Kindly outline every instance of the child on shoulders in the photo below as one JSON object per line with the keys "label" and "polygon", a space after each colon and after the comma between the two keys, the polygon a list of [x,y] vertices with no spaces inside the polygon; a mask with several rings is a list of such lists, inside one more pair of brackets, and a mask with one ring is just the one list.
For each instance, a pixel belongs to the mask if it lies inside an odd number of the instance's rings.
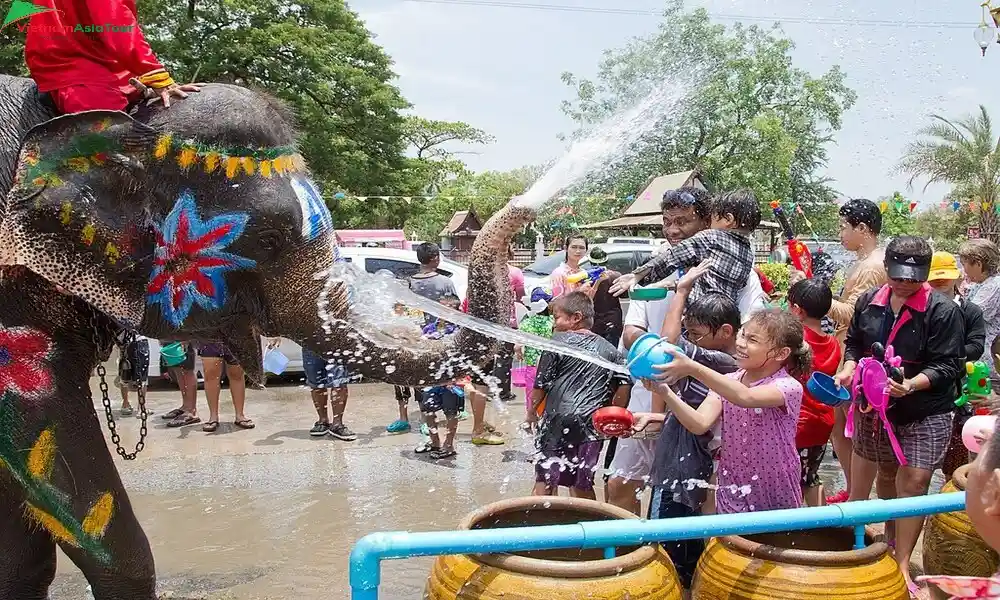
{"label": "child on shoulders", "polygon": [[732,298],[738,298],[746,285],[754,263],[754,250],[749,237],[761,222],[761,213],[757,199],[750,189],[726,193],[712,202],[711,228],[697,233],[655,256],[631,274],[620,277],[612,287],[611,292],[618,296],[635,284],[658,282],[680,269],[693,267],[706,260],[712,259],[712,265],[709,271],[695,283],[689,298],[693,302],[706,293],[720,293]]}
{"label": "child on shoulders", "polygon": [[[570,496],[595,499],[594,476],[603,443],[592,422],[593,415],[600,408],[612,403],[624,407],[628,400],[631,384],[628,377],[582,360],[544,351],[540,356],[532,399],[532,409],[528,411],[527,422],[532,428],[538,423],[536,441],[538,456],[535,465],[536,480],[533,495],[557,495],[559,486],[569,487]],[[555,322],[553,339],[581,349],[615,363],[624,364],[624,357],[612,344],[590,331],[594,317],[593,303],[584,292],[571,292],[556,299],[552,305]],[[536,409],[544,401],[544,411],[539,425]]]}
{"label": "child on shoulders", "polygon": [[[824,333],[822,321],[832,305],[832,292],[826,284],[816,279],[805,279],[791,286],[787,295],[789,310],[803,322],[803,335],[812,352],[812,372],[820,372],[831,376],[835,375],[839,367],[842,355],[839,341],[832,335]],[[834,427],[834,408],[814,399],[808,391],[804,389],[801,410],[796,437],[796,445],[801,463],[803,499],[808,506],[819,506],[823,504],[824,494],[819,472],[820,465],[825,455],[826,446]]]}
{"label": "child on shoulders", "polygon": [[704,383],[712,391],[696,410],[682,401],[664,381],[644,380],[646,387],[665,396],[667,407],[688,430],[698,434],[706,434],[718,419],[722,418],[720,459],[718,469],[717,512],[721,514],[791,508],[799,508],[802,503],[800,464],[795,442],[803,388],[797,378],[807,373],[811,362],[811,352],[804,341],[801,321],[792,314],[776,309],[766,309],[754,313],[741,329],[736,342],[734,354],[739,370],[725,376],[667,347],[673,361],[657,367],[666,381],[691,377]]}
{"label": "child on shoulders", "polygon": [[[713,461],[709,448],[713,435],[711,429],[697,432],[687,429],[674,413],[636,413],[636,431],[642,431],[650,423],[662,422],[663,426],[657,439],[650,477],[652,492],[649,513],[650,519],[697,516],[707,497],[706,484],[712,475]],[[734,299],[718,294],[707,294],[688,304],[687,299],[696,279],[708,269],[708,265],[704,263],[693,269],[677,282],[676,293],[671,300],[661,333],[664,339],[678,346],[693,360],[721,374],[736,371],[737,365],[732,355],[736,352],[735,342],[741,321],[740,311]],[[696,539],[662,543],[678,571],[680,579],[685,588],[690,588],[697,563],[705,547],[704,540]],[[687,406],[697,410],[710,392],[704,383],[692,377],[686,377],[673,384],[672,389]],[[661,393],[654,393],[653,406],[661,406],[666,402]]]}

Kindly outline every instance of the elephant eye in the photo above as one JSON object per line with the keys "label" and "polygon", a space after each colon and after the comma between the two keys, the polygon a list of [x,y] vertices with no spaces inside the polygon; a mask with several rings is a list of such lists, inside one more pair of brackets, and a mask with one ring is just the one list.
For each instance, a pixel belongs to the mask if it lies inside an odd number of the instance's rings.
{"label": "elephant eye", "polygon": [[258,242],[261,248],[267,251],[274,251],[281,250],[285,244],[285,235],[279,229],[264,229],[257,234]]}

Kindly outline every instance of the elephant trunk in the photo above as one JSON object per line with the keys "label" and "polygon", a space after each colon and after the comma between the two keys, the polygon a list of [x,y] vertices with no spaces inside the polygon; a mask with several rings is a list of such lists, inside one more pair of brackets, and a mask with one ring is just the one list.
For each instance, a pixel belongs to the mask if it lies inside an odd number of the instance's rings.
{"label": "elephant trunk", "polygon": [[[490,362],[499,351],[500,341],[467,328],[443,340],[420,339],[419,332],[387,332],[384,323],[374,323],[371,316],[361,316],[367,312],[353,307],[348,282],[330,278],[319,296],[319,310],[312,330],[296,337],[304,347],[326,358],[345,362],[351,372],[372,379],[399,385],[427,385],[446,381],[474,372]],[[490,219],[477,237],[472,250],[469,265],[468,300],[469,314],[507,327],[512,314],[514,300],[510,285],[507,262],[508,247],[515,233],[535,218],[534,210],[509,204]]]}

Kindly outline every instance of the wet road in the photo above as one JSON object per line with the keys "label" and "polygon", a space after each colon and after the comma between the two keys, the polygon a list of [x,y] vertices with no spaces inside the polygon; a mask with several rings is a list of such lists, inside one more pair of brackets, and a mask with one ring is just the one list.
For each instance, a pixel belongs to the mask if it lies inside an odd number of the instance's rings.
{"label": "wet road", "polygon": [[[274,382],[266,390],[248,391],[247,414],[258,426],[248,432],[235,427],[227,389],[222,390],[222,425],[217,433],[203,433],[200,425],[168,430],[159,415],[179,405],[179,391],[160,386],[148,392],[148,404],[157,414],[152,419],[146,449],[135,462],[116,461],[134,506],[152,544],[163,598],[197,599],[282,599],[313,600],[349,597],[348,556],[353,543],[367,533],[380,530],[450,530],[471,510],[502,498],[528,494],[534,474],[527,460],[532,442],[516,430],[524,412],[523,401],[490,407],[488,417],[507,438],[506,446],[476,447],[470,443],[471,420],[460,423],[457,459],[435,463],[411,452],[420,439],[419,433],[388,435],[383,427],[395,418],[396,406],[391,385],[352,384],[345,422],[360,435],[356,442],[342,442],[331,437],[311,438],[307,431],[317,419],[306,389],[294,381]],[[432,558],[386,562],[383,567],[382,597],[394,600],[419,600]],[[83,599],[86,582],[68,559],[61,555],[52,599],[59,600]],[[131,446],[138,435],[138,419],[119,418],[124,445]],[[822,474],[829,487],[840,474],[829,455]],[[208,418],[204,392],[199,390],[199,417]],[[415,404],[411,403],[411,424],[419,422]],[[100,397],[96,379],[91,380],[96,399]]]}

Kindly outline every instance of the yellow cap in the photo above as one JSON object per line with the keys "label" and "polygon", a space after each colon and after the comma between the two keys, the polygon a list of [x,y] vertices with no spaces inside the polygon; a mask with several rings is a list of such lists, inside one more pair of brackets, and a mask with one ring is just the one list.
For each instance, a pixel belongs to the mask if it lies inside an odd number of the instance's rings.
{"label": "yellow cap", "polygon": [[956,258],[951,253],[939,251],[933,253],[928,281],[941,280],[953,280],[960,279],[962,276],[958,268]]}

